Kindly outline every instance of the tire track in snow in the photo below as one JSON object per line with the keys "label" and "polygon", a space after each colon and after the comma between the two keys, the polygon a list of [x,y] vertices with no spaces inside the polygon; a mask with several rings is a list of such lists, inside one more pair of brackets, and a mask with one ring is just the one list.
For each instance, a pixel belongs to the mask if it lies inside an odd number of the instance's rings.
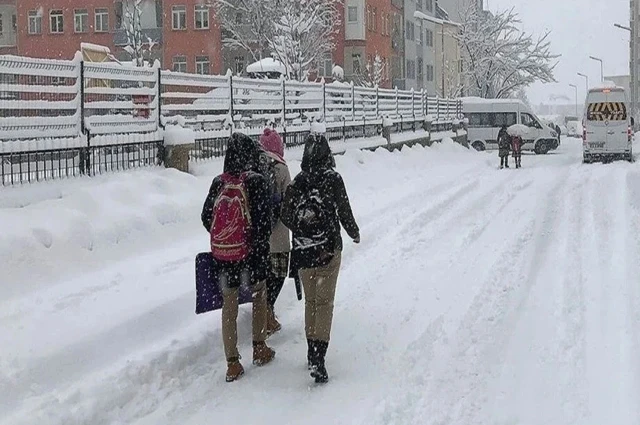
{"label": "tire track in snow", "polygon": [[[530,272],[538,266],[550,241],[550,235],[541,231],[558,220],[555,211],[562,200],[559,190],[562,185],[563,177],[546,194],[551,203],[546,207],[542,221],[533,216],[524,216],[513,230],[517,231],[496,253],[498,258],[508,254],[521,259],[514,264],[492,262],[493,268],[482,281],[480,289],[458,324],[445,325],[442,339],[437,342],[436,356],[432,362],[421,362],[421,369],[426,371],[426,388],[419,385],[411,391],[419,391],[422,395],[419,402],[410,407],[403,403],[390,415],[401,419],[385,423],[415,423],[416,418],[421,418],[420,423],[452,423],[472,421],[484,402],[483,395],[487,380],[494,372],[494,368],[504,355],[504,348],[508,343],[522,303],[526,300],[534,280],[525,278],[527,273],[519,273],[519,268],[528,266]],[[488,259],[478,257],[461,272],[451,277],[453,281],[469,279],[479,269],[478,265]],[[450,321],[457,315],[452,311],[444,316]],[[511,282],[525,282],[519,286]]]}

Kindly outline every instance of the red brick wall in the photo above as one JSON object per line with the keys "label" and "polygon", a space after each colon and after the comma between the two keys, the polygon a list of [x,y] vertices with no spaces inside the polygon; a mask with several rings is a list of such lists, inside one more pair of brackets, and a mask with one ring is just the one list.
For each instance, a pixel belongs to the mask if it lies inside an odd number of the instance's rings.
{"label": "red brick wall", "polygon": [[[80,42],[87,42],[107,46],[114,52],[113,37],[113,30],[115,23],[115,13],[113,0],[19,0],[17,17],[18,21],[18,53],[23,56],[43,58],[72,59],[76,51],[80,51]],[[95,19],[94,14],[95,8],[107,8],[110,12],[109,21],[110,31],[106,33],[95,33],[94,28]],[[42,17],[42,33],[38,35],[28,34],[28,11],[39,9],[41,6],[43,10]],[[88,32],[79,34],[74,32],[74,9],[87,9],[89,14],[88,21]],[[49,12],[56,9],[63,9],[64,25],[64,34],[51,34]]]}
{"label": "red brick wall", "polygon": [[[173,56],[187,56],[187,72],[196,73],[195,56],[208,56],[210,61],[210,72],[216,75],[222,72],[221,30],[214,18],[213,9],[209,13],[209,29],[195,29],[195,5],[204,3],[200,0],[165,0],[163,8],[164,13],[163,26],[163,68],[172,69]],[[172,9],[174,5],[186,5],[186,30],[173,30],[172,23]]]}

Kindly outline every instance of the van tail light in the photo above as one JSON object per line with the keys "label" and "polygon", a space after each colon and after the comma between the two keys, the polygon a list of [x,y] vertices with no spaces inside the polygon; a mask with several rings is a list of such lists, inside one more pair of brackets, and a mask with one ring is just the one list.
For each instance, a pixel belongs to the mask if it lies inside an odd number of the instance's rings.
{"label": "van tail light", "polygon": [[633,136],[633,134],[631,126],[629,126],[628,129],[628,142],[632,142]]}
{"label": "van tail light", "polygon": [[585,128],[583,128],[583,134],[582,136],[583,140],[583,144],[586,144],[587,140],[587,132]]}

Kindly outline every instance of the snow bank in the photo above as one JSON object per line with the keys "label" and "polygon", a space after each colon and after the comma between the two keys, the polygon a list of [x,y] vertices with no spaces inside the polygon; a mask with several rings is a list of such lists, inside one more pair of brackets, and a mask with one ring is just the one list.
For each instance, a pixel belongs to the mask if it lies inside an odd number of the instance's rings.
{"label": "snow bank", "polygon": [[79,268],[91,267],[109,257],[118,258],[126,257],[128,249],[161,243],[171,237],[170,227],[177,224],[189,224],[197,226],[201,205],[210,182],[209,178],[199,178],[170,169],[152,169],[118,173],[90,179],[64,180],[23,187],[4,188],[0,207],[0,268],[2,272],[1,298],[26,292],[41,280]]}
{"label": "snow bank", "polygon": [[188,144],[195,144],[195,138],[196,134],[193,130],[177,125],[167,125],[164,131],[164,145],[167,146],[183,145]]}

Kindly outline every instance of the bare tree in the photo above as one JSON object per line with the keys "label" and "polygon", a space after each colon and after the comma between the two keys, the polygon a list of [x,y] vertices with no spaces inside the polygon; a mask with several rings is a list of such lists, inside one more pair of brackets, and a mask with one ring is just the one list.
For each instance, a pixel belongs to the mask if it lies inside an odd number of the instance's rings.
{"label": "bare tree", "polygon": [[372,61],[367,62],[364,70],[361,74],[356,77],[356,81],[358,85],[366,87],[373,87],[380,86],[382,83],[384,78],[385,66],[379,54],[376,54]]}
{"label": "bare tree", "polygon": [[331,52],[335,46],[334,41],[339,21],[338,5],[341,0],[208,0],[214,9],[224,31],[223,43],[228,47],[246,50],[257,60],[262,59],[265,52],[284,65],[288,77],[295,80],[306,80],[309,73],[326,52]]}
{"label": "bare tree", "polygon": [[460,42],[463,49],[463,78],[468,85],[471,92],[485,98],[511,98],[518,90],[538,81],[546,83],[555,82],[553,72],[557,63],[553,63],[559,56],[552,53],[548,32],[536,38],[532,34],[528,34],[519,29],[521,21],[513,9],[493,14],[479,9],[476,5],[472,4],[464,8],[461,13],[462,27]]}
{"label": "bare tree", "polygon": [[142,13],[143,15],[142,4],[143,0],[129,0],[124,2],[124,21],[123,23],[127,38],[127,44],[123,49],[127,52],[138,67],[144,66],[145,59],[148,55],[156,43],[148,37],[145,37],[142,28]]}
{"label": "bare tree", "polygon": [[208,3],[212,8],[221,24],[223,32],[222,44],[227,48],[245,50],[257,61],[263,58],[263,54],[268,48],[268,40],[273,38],[274,22],[279,18],[280,0],[208,0]]}

